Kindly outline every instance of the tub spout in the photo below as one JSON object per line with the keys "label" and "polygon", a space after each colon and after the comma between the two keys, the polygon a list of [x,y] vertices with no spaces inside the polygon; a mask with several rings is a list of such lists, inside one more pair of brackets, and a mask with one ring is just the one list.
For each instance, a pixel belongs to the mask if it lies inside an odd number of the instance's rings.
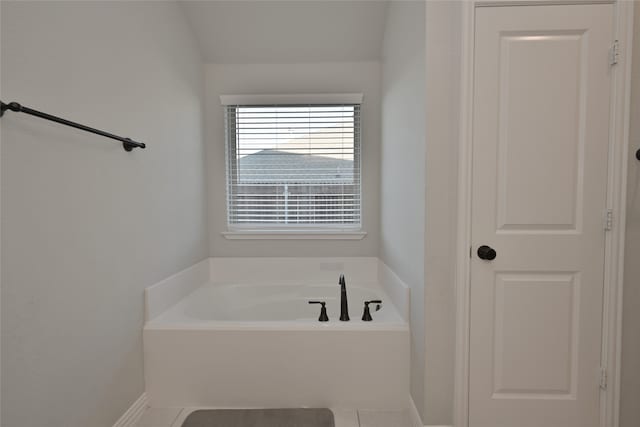
{"label": "tub spout", "polygon": [[341,288],[341,304],[340,321],[348,321],[350,320],[348,312],[348,305],[346,289],[346,283],[345,279],[344,274],[341,274],[339,280],[339,284]]}

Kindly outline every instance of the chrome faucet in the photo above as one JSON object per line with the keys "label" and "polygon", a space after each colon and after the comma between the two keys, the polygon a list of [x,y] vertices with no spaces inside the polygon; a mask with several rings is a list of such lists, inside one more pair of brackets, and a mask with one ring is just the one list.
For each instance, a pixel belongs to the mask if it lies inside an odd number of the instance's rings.
{"label": "chrome faucet", "polygon": [[341,288],[341,304],[340,321],[348,321],[350,320],[348,312],[348,306],[346,288],[346,284],[344,274],[341,274],[339,280],[339,284]]}

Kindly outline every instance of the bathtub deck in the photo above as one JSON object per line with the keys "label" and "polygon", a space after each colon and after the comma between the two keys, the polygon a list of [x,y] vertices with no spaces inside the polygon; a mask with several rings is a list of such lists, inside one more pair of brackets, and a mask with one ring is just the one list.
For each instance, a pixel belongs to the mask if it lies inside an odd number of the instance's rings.
{"label": "bathtub deck", "polygon": [[[335,419],[335,427],[416,427],[411,425],[410,418],[407,411],[376,411],[364,410],[332,409]],[[143,416],[136,427],[181,427],[182,423],[190,413],[200,408],[147,408]]]}

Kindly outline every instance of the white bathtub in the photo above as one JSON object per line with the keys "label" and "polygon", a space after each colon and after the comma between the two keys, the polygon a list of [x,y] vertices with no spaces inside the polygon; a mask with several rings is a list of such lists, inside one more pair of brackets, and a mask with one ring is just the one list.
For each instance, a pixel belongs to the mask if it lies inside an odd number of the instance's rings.
{"label": "white bathtub", "polygon": [[[165,407],[332,407],[386,409],[405,409],[409,400],[409,327],[387,295],[376,283],[347,284],[351,322],[339,322],[340,289],[337,284],[299,283],[221,284],[206,283],[146,323],[144,329],[145,376],[147,392],[152,406]],[[383,303],[379,312],[371,305],[372,322],[361,321],[364,300],[381,299]],[[309,300],[327,301],[330,322],[319,322],[320,305],[308,305]]]}
{"label": "white bathtub", "polygon": [[[147,324],[147,328],[199,328],[242,327],[246,328],[291,327],[322,327],[361,328],[370,329],[375,326],[390,327],[405,329],[406,324],[384,292],[371,284],[367,287],[347,286],[351,322],[339,322],[340,308],[340,287],[336,284],[215,284],[209,283],[197,289],[185,298]],[[383,300],[378,312],[374,303],[370,306],[373,322],[361,322],[365,300]],[[325,301],[330,322],[322,323],[318,322],[320,305],[310,305],[308,301]]]}

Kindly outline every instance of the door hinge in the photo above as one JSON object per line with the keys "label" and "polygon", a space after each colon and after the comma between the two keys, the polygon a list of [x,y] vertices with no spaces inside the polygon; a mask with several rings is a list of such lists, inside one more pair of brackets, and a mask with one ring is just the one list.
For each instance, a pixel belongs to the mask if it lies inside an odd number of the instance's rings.
{"label": "door hinge", "polygon": [[619,43],[616,39],[610,48],[609,55],[609,61],[611,66],[615,65],[618,63],[619,59]]}
{"label": "door hinge", "polygon": [[607,209],[605,217],[605,230],[607,231],[611,231],[613,227],[613,223],[614,219],[613,214],[613,210],[611,209]]}
{"label": "door hinge", "polygon": [[602,367],[600,369],[600,389],[605,390],[607,389],[608,381],[607,369]]}

